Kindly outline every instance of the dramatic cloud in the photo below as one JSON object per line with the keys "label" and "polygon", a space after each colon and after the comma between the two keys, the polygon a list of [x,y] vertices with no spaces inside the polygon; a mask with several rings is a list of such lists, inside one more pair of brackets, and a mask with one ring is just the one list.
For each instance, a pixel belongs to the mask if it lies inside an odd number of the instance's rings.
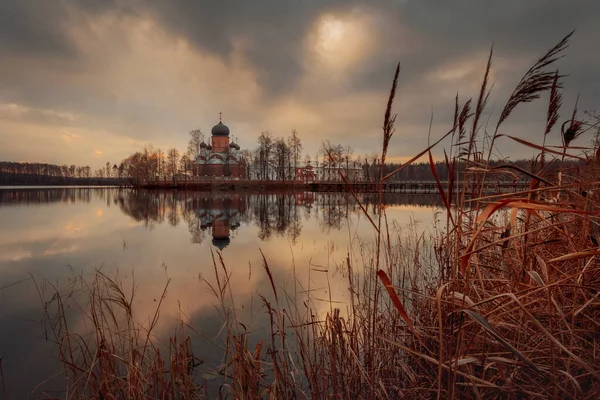
{"label": "dramatic cloud", "polygon": [[[433,135],[440,134],[450,127],[455,94],[463,101],[477,95],[490,47],[494,45],[492,80],[494,89],[485,120],[492,122],[523,72],[547,49],[573,29],[577,29],[567,56],[558,64],[566,77],[564,106],[571,108],[580,94],[580,110],[597,108],[600,98],[600,56],[594,50],[600,30],[595,17],[600,14],[600,2],[543,0],[497,2],[476,0],[450,2],[435,0],[309,0],[300,2],[227,0],[217,1],[152,0],[72,1],[23,0],[0,2],[0,159],[8,160],[101,165],[107,161],[116,162],[145,144],[184,149],[189,129],[200,128],[208,134],[220,110],[242,147],[253,147],[256,138],[264,129],[286,137],[293,128],[299,130],[307,151],[313,156],[324,138],[352,146],[358,154],[379,151],[381,120],[395,64],[401,60],[402,68],[396,107],[399,116],[390,156],[399,159],[413,154],[426,145],[430,115],[434,114]],[[543,102],[524,107],[506,123],[505,130],[536,141],[543,128]],[[514,154],[501,146],[501,155],[515,157],[527,155],[526,151]]]}

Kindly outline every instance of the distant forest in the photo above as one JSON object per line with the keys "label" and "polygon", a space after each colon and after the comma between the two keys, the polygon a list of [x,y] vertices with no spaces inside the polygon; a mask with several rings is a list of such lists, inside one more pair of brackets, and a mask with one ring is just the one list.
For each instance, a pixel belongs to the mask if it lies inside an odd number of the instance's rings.
{"label": "distant forest", "polygon": [[128,180],[119,177],[118,173],[110,166],[101,171],[97,170],[92,174],[90,166],[61,165],[63,166],[43,163],[24,163],[0,161],[0,185],[110,185],[118,185],[127,184]]}
{"label": "distant forest", "polygon": [[[25,163],[0,161],[0,185],[122,185],[130,183],[130,178],[124,169],[122,163],[118,166],[107,163],[105,168],[94,171],[93,175],[89,166],[63,165],[57,165],[41,163]],[[429,181],[434,179],[429,163],[422,162],[413,164],[402,169],[387,181]],[[502,170],[511,171],[515,174],[495,175],[493,179],[512,180],[519,179],[522,175],[518,169],[530,172],[536,169],[535,165],[532,160],[518,160],[516,161],[491,161],[490,166],[495,167],[502,165],[511,167]],[[365,159],[363,166],[366,178],[376,179],[379,175],[379,166],[374,160],[371,164]],[[443,162],[436,162],[435,165],[437,174],[440,180],[444,181],[448,180],[448,166]],[[388,174],[399,168],[401,164],[391,163],[385,165],[383,173]],[[559,163],[555,161],[556,166],[550,164],[547,170],[557,169]],[[573,162],[565,162],[571,167],[577,168],[577,164]],[[460,165],[458,170],[464,170],[464,166]]]}

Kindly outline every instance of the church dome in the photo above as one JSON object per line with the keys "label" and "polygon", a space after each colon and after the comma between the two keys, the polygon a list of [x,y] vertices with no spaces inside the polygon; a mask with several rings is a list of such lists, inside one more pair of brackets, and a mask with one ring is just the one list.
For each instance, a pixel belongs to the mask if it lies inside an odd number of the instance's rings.
{"label": "church dome", "polygon": [[213,136],[229,136],[230,131],[229,128],[220,121],[219,123],[212,128],[211,132]]}
{"label": "church dome", "polygon": [[230,244],[230,238],[228,237],[224,238],[213,238],[212,243],[213,245],[222,251],[226,247]]}
{"label": "church dome", "polygon": [[229,146],[231,148],[235,148],[238,146],[234,143],[236,142],[231,142]]}
{"label": "church dome", "polygon": [[203,142],[200,144],[200,148],[206,148],[207,146],[205,142]]}

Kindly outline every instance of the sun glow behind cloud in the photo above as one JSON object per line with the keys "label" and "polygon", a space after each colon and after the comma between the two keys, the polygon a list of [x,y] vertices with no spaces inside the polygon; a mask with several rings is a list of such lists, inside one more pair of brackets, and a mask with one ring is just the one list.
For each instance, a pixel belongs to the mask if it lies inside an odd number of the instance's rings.
{"label": "sun glow behind cloud", "polygon": [[357,12],[352,12],[344,15],[324,14],[315,22],[313,33],[307,37],[307,46],[313,57],[310,61],[327,72],[334,71],[338,74],[344,74],[344,72],[357,66],[372,53],[374,45],[373,29],[369,14]]}

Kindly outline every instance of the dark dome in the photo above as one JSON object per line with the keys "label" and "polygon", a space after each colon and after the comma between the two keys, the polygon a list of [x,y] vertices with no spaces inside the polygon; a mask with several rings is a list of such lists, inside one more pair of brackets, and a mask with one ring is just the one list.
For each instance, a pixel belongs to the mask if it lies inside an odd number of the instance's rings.
{"label": "dark dome", "polygon": [[212,128],[211,132],[213,136],[229,136],[230,131],[229,128],[220,121],[219,123]]}
{"label": "dark dome", "polygon": [[229,146],[231,148],[236,148],[237,145],[233,142],[231,142]]}
{"label": "dark dome", "polygon": [[205,142],[203,142],[200,144],[200,148],[206,148],[207,146]]}
{"label": "dark dome", "polygon": [[223,251],[223,249],[229,245],[230,241],[230,239],[228,238],[221,239],[217,238],[213,238],[212,243],[213,245],[222,251]]}
{"label": "dark dome", "polygon": [[208,146],[207,144],[207,148],[206,146],[207,150],[212,150],[212,146],[209,144]]}

